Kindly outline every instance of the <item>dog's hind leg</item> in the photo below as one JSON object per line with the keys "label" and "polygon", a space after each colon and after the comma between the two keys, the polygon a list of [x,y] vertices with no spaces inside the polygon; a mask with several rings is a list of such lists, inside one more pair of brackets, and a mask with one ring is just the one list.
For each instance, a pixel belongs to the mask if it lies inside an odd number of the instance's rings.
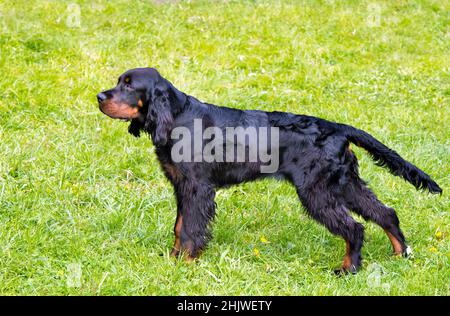
{"label": "dog's hind leg", "polygon": [[383,228],[389,239],[392,245],[394,254],[408,256],[410,251],[410,250],[406,244],[405,238],[400,228],[399,220],[395,211],[395,210],[383,204],[369,188],[364,183],[361,179],[354,179],[351,184],[347,185],[344,193],[346,205],[349,209],[362,216],[366,219],[374,222]]}
{"label": "dog's hind leg", "polygon": [[297,187],[297,192],[302,203],[311,217],[327,227],[330,232],[343,238],[346,243],[346,252],[341,269],[334,270],[336,274],[347,273],[347,272],[356,273],[361,264],[361,249],[363,245],[364,235],[364,228],[362,224],[354,220],[349,213],[348,209],[337,201],[329,191],[324,188],[320,188],[320,183],[313,188],[309,189],[301,188]]}

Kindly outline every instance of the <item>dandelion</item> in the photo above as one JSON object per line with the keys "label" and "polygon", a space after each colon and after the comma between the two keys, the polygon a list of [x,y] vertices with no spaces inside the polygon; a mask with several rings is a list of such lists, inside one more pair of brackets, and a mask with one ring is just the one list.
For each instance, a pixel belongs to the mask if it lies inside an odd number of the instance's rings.
{"label": "dandelion", "polygon": [[271,243],[263,236],[261,236],[260,239],[261,243],[266,244]]}
{"label": "dandelion", "polygon": [[260,257],[260,253],[259,249],[255,248],[253,249],[253,253],[256,257]]}

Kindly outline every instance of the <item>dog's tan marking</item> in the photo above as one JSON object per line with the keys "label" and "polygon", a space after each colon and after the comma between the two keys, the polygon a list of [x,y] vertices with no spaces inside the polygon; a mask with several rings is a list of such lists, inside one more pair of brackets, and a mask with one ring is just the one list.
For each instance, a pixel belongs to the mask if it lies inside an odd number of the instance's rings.
{"label": "dog's tan marking", "polygon": [[391,243],[394,251],[394,255],[398,256],[403,254],[403,251],[402,246],[399,240],[393,236],[390,232],[385,229],[386,230],[384,230],[390,240]]}
{"label": "dog's tan marking", "polygon": [[138,118],[139,116],[139,108],[137,107],[133,107],[128,104],[120,102],[117,102],[113,100],[110,100],[106,102],[101,106],[103,112],[107,115],[113,118],[128,119]]}
{"label": "dog's tan marking", "polygon": [[167,177],[171,180],[177,182],[182,178],[182,174],[173,164],[169,163],[163,163],[162,166],[163,170],[164,170]]}
{"label": "dog's tan marking", "polygon": [[352,262],[350,254],[350,246],[349,241],[346,241],[346,253],[344,257],[342,265],[342,269],[347,270],[349,270],[351,268]]}
{"label": "dog's tan marking", "polygon": [[180,213],[177,217],[177,218],[174,230],[175,236],[175,240],[174,244],[173,249],[170,255],[173,256],[177,256],[179,253],[181,249],[181,245],[180,238],[181,231],[183,219],[181,214]]}

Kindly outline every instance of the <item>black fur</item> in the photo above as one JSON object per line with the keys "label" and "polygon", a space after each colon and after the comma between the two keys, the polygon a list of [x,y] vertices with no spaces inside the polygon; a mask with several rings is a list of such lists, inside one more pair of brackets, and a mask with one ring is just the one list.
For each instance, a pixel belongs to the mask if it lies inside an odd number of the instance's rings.
{"label": "black fur", "polygon": [[[131,69],[122,76],[117,87],[104,93],[123,99],[134,99],[125,94],[135,93],[144,103],[139,116],[132,119],[129,130],[132,135],[139,136],[141,130],[150,134],[156,149],[157,156],[166,175],[174,187],[178,210],[175,231],[177,239],[173,254],[185,251],[191,257],[197,257],[206,246],[210,235],[208,226],[215,214],[215,189],[265,177],[271,177],[287,180],[295,186],[300,200],[310,216],[327,227],[332,233],[343,237],[347,244],[347,252],[343,267],[344,271],[355,272],[361,265],[361,249],[364,238],[364,226],[352,219],[350,211],[357,213],[381,226],[401,246],[401,253],[406,253],[406,243],[395,211],[380,202],[359,176],[357,159],[349,147],[350,142],[367,150],[378,164],[386,167],[395,175],[402,177],[419,189],[426,189],[433,193],[442,193],[441,189],[429,176],[367,133],[351,126],[335,123],[314,117],[280,112],[268,112],[253,110],[241,110],[207,104],[181,92],[152,68]],[[280,165],[278,171],[272,174],[260,173],[261,162],[228,163],[224,162],[173,162],[170,154],[173,143],[169,133],[176,127],[183,126],[192,130],[194,118],[202,119],[205,126],[216,126],[222,129],[232,126],[278,127],[280,131]],[[131,78],[132,92],[123,89],[121,80],[127,76]]]}

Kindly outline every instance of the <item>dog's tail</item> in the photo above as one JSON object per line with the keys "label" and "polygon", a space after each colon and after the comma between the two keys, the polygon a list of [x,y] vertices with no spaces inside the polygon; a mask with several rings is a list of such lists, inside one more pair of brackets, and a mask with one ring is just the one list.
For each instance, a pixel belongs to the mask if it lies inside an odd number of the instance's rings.
{"label": "dog's tail", "polygon": [[400,155],[383,144],[366,132],[347,125],[343,125],[346,137],[352,143],[367,150],[371,154],[377,165],[386,167],[395,175],[401,177],[412,184],[418,189],[427,190],[432,193],[441,194],[442,190],[436,182],[432,180],[430,176],[412,164],[402,158]]}

